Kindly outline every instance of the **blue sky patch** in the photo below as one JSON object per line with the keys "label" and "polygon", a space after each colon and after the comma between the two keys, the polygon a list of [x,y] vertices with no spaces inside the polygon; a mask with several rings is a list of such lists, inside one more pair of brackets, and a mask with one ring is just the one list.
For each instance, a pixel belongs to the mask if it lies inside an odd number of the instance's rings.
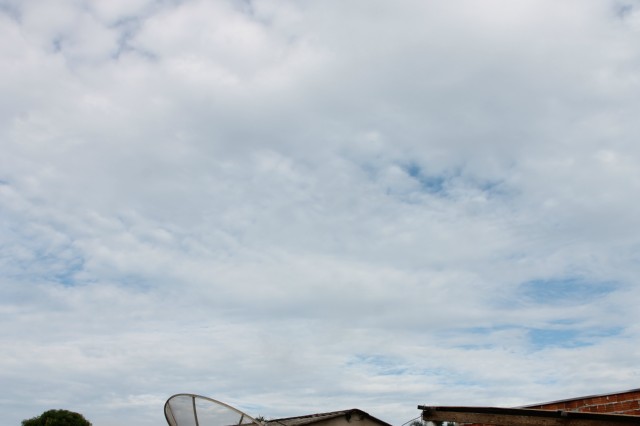
{"label": "blue sky patch", "polygon": [[518,295],[532,302],[548,304],[578,304],[583,303],[603,297],[616,290],[617,284],[610,282],[593,282],[587,281],[577,278],[566,278],[562,279],[534,280],[522,284],[519,288]]}
{"label": "blue sky patch", "polygon": [[380,355],[369,355],[357,354],[346,364],[350,366],[357,365],[366,365],[374,370],[377,375],[400,375],[404,374],[408,371],[407,367],[402,365],[397,361],[391,357]]}
{"label": "blue sky patch", "polygon": [[417,163],[410,163],[403,168],[408,175],[418,181],[425,192],[432,193],[441,193],[445,191],[446,176],[440,175],[427,175],[424,171]]}
{"label": "blue sky patch", "polygon": [[556,347],[575,347],[586,346],[589,344],[580,339],[580,334],[577,330],[563,329],[530,329],[528,333],[530,339],[533,345],[537,348],[542,348],[551,346]]}
{"label": "blue sky patch", "polygon": [[632,4],[627,3],[623,3],[621,4],[617,4],[614,6],[616,15],[617,16],[621,19],[624,19],[628,17],[633,11],[634,7]]}
{"label": "blue sky patch", "polygon": [[80,272],[84,269],[84,259],[81,257],[77,257],[72,259],[66,264],[66,268],[63,269],[54,275],[54,280],[57,282],[66,286],[71,286],[76,284],[76,274]]}
{"label": "blue sky patch", "polygon": [[612,328],[584,329],[556,328],[531,328],[528,332],[529,339],[536,349],[541,349],[549,347],[570,348],[584,347],[593,345],[599,340],[618,335],[622,332],[622,328],[618,327],[610,327]]}

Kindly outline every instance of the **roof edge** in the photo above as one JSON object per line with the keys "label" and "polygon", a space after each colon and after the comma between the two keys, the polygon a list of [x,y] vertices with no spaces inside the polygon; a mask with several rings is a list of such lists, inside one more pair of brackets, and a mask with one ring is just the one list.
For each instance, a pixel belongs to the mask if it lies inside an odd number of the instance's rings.
{"label": "roof edge", "polygon": [[539,403],[533,404],[529,404],[516,407],[514,408],[528,408],[541,406],[562,403],[570,402],[575,401],[592,398],[604,397],[609,396],[623,394],[627,393],[640,392],[640,388],[635,388],[637,389],[633,389],[608,393],[590,395],[571,398],[558,400]]}
{"label": "roof edge", "polygon": [[310,421],[305,424],[313,423],[316,417],[318,422],[331,419],[345,415],[349,416],[355,413],[363,417],[371,420],[384,426],[392,426],[392,425],[376,417],[375,417],[364,411],[356,408],[349,409],[305,415],[273,419],[268,420],[267,423],[277,423],[290,420],[299,419],[307,419]]}

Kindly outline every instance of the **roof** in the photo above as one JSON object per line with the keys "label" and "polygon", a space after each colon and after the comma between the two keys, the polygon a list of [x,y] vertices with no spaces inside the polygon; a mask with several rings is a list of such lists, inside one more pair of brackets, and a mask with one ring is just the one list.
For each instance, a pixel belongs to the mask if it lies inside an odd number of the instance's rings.
{"label": "roof", "polygon": [[618,395],[627,393],[640,392],[640,388],[636,389],[632,389],[623,391],[618,391],[610,393],[592,395],[576,397],[572,398],[546,402],[534,404],[528,404],[518,408],[525,408],[538,407],[546,405],[557,404],[588,399],[592,398],[605,397],[614,395]]}
{"label": "roof", "polygon": [[348,422],[352,416],[357,416],[361,419],[367,418],[384,426],[391,426],[391,425],[361,410],[353,408],[353,409],[313,414],[286,418],[274,419],[267,421],[267,426],[298,426],[307,425],[333,419],[341,417],[345,417]]}
{"label": "roof", "polygon": [[602,414],[566,411],[539,410],[518,408],[474,407],[450,406],[417,406],[423,411],[422,418],[427,421],[452,421],[460,423],[486,424],[520,426],[609,426],[640,425],[640,419],[636,416],[613,414]]}

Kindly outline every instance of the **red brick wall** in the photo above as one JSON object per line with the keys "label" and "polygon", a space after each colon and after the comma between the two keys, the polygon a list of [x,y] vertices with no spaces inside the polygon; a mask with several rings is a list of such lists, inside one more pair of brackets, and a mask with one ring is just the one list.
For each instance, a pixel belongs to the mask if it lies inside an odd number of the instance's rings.
{"label": "red brick wall", "polygon": [[600,413],[617,414],[636,415],[640,415],[640,389],[614,394],[596,396],[560,401],[528,406],[523,408],[572,411]]}

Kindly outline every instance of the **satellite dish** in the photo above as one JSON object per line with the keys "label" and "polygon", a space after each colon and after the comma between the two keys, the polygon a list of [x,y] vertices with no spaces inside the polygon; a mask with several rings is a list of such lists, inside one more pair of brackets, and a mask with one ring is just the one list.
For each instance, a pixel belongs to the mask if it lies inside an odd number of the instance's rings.
{"label": "satellite dish", "polygon": [[261,423],[250,416],[231,406],[216,400],[207,397],[191,394],[176,394],[168,399],[164,406],[165,418],[170,426],[227,426],[250,425],[262,425]]}

